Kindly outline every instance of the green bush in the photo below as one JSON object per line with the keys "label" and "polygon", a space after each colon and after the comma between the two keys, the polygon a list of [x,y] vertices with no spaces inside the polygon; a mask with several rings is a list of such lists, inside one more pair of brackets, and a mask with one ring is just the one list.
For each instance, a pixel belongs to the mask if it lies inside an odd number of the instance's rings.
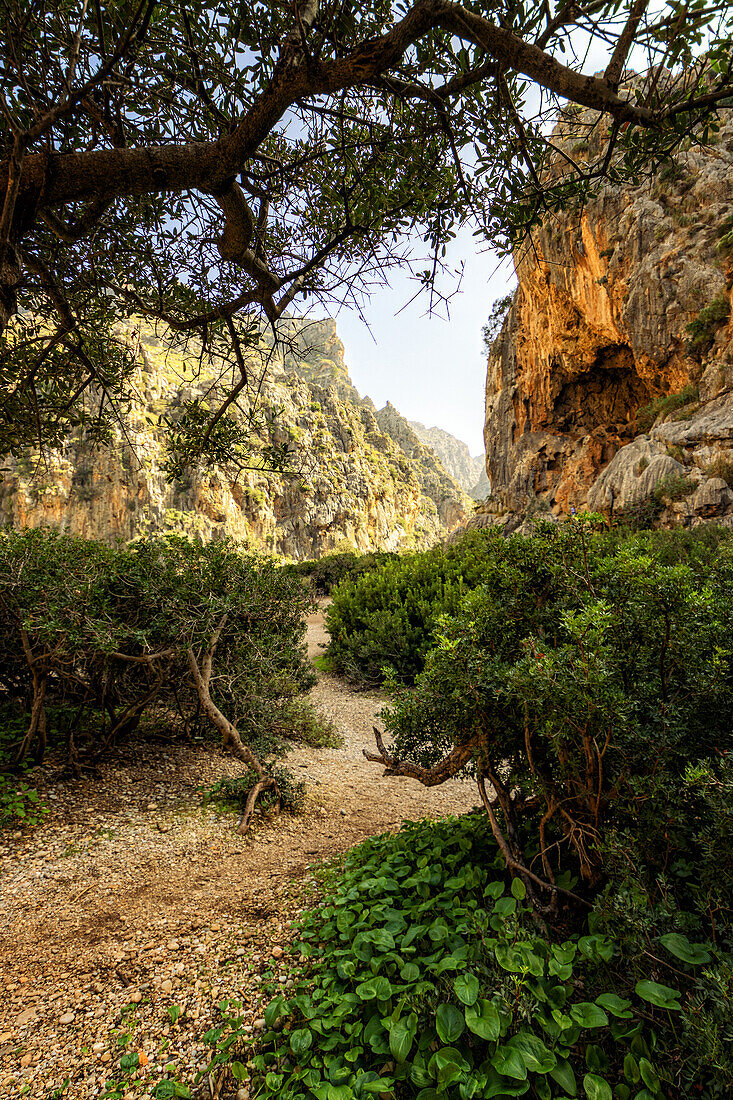
{"label": "green bush", "polygon": [[[436,546],[428,551],[391,557],[380,568],[337,585],[326,619],[331,638],[326,652],[331,668],[363,687],[383,683],[386,669],[391,679],[411,685],[424,666],[425,658],[434,643],[442,615],[457,613],[464,596],[480,584],[491,582],[499,593],[505,593],[510,604],[519,598],[519,591],[533,586],[532,570],[537,569],[537,598],[544,601],[550,596],[541,588],[556,574],[551,562],[558,549],[552,527],[540,523],[533,540],[517,536],[505,538],[498,529],[471,530],[453,544]],[[662,550],[679,562],[697,557],[708,561],[721,540],[728,536],[722,529],[706,527],[690,532],[648,532],[642,545],[656,557]],[[592,538],[599,553],[609,552],[633,533],[624,524],[615,529],[596,533]],[[650,501],[650,516],[657,506]]]}
{"label": "green bush", "polygon": [[698,938],[728,937],[733,919],[733,852],[728,841],[733,807],[728,756],[733,748],[733,652],[726,641],[733,635],[733,558],[730,541],[721,536],[717,551],[712,540],[637,537],[588,539],[580,523],[547,530],[534,539],[508,540],[506,557],[452,618],[442,620],[440,635],[412,691],[392,683],[394,703],[383,715],[394,744],[375,755],[392,775],[411,776],[430,786],[464,770],[477,777],[494,833],[509,868],[521,879],[538,913],[555,922],[602,897],[612,913],[606,928],[618,935],[619,919],[613,906],[621,905],[628,919],[631,941],[641,951],[652,936],[680,928]]}
{"label": "green bush", "polygon": [[491,567],[492,556],[503,541],[499,533],[485,529],[469,532],[455,544],[437,546],[425,552],[406,554],[389,558],[367,574],[344,581],[335,589],[326,620],[331,639],[326,653],[333,669],[362,686],[373,686],[382,682],[386,666],[403,681],[410,683],[422,668],[440,617],[458,609],[465,593],[481,581]]}
{"label": "green bush", "polygon": [[[730,967],[730,955],[712,944],[694,944],[680,931],[655,939],[633,969],[611,938],[588,923],[550,935],[538,928],[520,882],[508,880],[486,818],[474,813],[458,820],[408,825],[400,833],[371,839],[352,851],[330,878],[323,904],[305,918],[292,950],[309,958],[290,994],[278,985],[264,1015],[266,1030],[247,1066],[234,1062],[237,1077],[251,1076],[257,1094],[287,1100],[357,1100],[378,1095],[410,1100],[460,1100],[527,1095],[549,1100],[583,1095],[594,1100],[635,1100],[666,1096],[725,1096],[733,1080],[730,1063],[722,1064],[723,1049],[709,1063],[692,1040],[711,999],[710,988]],[[241,1018],[233,1014],[204,1037],[216,1047],[213,1064],[229,1061],[241,1038]]]}
{"label": "green bush", "polygon": [[636,427],[641,432],[648,432],[655,422],[659,415],[668,415],[698,400],[700,391],[696,385],[689,384],[676,394],[665,395],[656,397],[652,402],[639,408],[636,413]]}
{"label": "green bush", "polygon": [[712,344],[716,333],[719,328],[728,322],[731,312],[730,301],[726,295],[720,295],[700,311],[695,319],[686,326],[692,348],[702,351],[707,350]]}
{"label": "green bush", "polygon": [[324,555],[318,559],[287,563],[282,568],[288,573],[309,579],[317,595],[330,595],[334,587],[344,579],[357,577],[372,570],[380,568],[388,561],[397,558],[396,554],[385,552],[361,553],[354,551],[340,551]]}
{"label": "green bush", "polygon": [[40,762],[49,739],[66,744],[69,761],[78,768],[80,753],[95,758],[119,737],[148,722],[190,733],[204,725],[213,726],[256,771],[260,768],[257,754],[278,751],[289,728],[312,724],[312,715],[292,703],[315,681],[304,650],[304,614],[312,602],[296,578],[285,575],[272,561],[243,555],[225,540],[203,546],[178,537],[160,538],[114,547],[37,530],[21,534],[8,529],[0,537],[0,697],[7,720],[23,727],[9,755],[18,767],[31,755]]}

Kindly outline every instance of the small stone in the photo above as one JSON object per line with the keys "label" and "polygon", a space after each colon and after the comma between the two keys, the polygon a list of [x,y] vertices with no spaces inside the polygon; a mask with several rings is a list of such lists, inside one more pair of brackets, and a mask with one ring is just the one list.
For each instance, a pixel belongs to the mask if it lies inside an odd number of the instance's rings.
{"label": "small stone", "polygon": [[347,812],[346,810],[342,808],[340,811],[340,815],[343,817],[345,817],[347,816]]}
{"label": "small stone", "polygon": [[249,1100],[250,1093],[248,1089],[242,1087],[237,1090],[236,1096],[236,1100]]}
{"label": "small stone", "polygon": [[161,991],[166,994],[171,993],[173,988],[173,982],[169,979],[165,979],[161,984]]}
{"label": "small stone", "polygon": [[97,1054],[101,1054],[105,1048],[105,1043],[101,1042],[93,1043],[92,1051]]}
{"label": "small stone", "polygon": [[150,811],[154,811],[158,809],[158,804],[154,802],[150,802],[147,806],[147,810]]}
{"label": "small stone", "polygon": [[109,1049],[102,1054],[101,1059],[102,1062],[105,1063],[109,1062],[111,1058],[111,1054]]}
{"label": "small stone", "polygon": [[283,949],[279,946],[274,946],[271,951],[272,957],[277,959],[282,958],[283,954],[284,954]]}
{"label": "small stone", "polygon": [[72,1010],[59,1018],[59,1023],[65,1025],[73,1023],[75,1019],[75,1014]]}
{"label": "small stone", "polygon": [[141,1002],[142,998],[142,994],[138,991],[131,993],[129,999],[130,1003],[134,1003],[137,1004]]}
{"label": "small stone", "polygon": [[33,1057],[31,1053],[26,1053],[20,1060],[20,1064],[21,1068],[25,1068],[29,1066],[31,1062]]}
{"label": "small stone", "polygon": [[255,1029],[261,1030],[265,1028],[266,1022],[264,1018],[258,1018],[254,1020],[254,1025]]}
{"label": "small stone", "polygon": [[12,1038],[12,1032],[8,1031],[9,1032],[0,1033],[0,1043],[4,1043],[9,1042]]}

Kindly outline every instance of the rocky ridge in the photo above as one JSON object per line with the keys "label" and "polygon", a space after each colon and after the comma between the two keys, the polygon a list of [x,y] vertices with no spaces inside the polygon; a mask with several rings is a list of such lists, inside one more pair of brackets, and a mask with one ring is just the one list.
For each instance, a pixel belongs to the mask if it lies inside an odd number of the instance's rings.
{"label": "rocky ridge", "polygon": [[0,483],[0,521],[20,527],[48,526],[87,538],[128,540],[152,531],[186,533],[206,540],[229,535],[251,549],[297,558],[312,557],[345,544],[363,550],[423,547],[457,527],[472,505],[458,484],[446,473],[434,453],[418,442],[396,410],[385,421],[368,398],[362,399],[351,383],[333,320],[309,323],[292,321],[288,350],[272,363],[256,400],[266,423],[264,445],[288,445],[294,459],[287,474],[245,469],[236,475],[216,467],[196,470],[171,484],[164,475],[165,439],[155,414],[180,408],[188,396],[205,386],[214,366],[194,377],[187,361],[168,346],[165,333],[144,324],[134,331],[139,344],[136,397],[119,426],[112,446],[93,452],[80,436],[71,436],[59,450],[39,460],[30,453],[13,462]]}
{"label": "rocky ridge", "polygon": [[[733,328],[730,321],[733,280],[733,110],[721,111],[721,128],[710,147],[690,147],[677,162],[637,186],[607,186],[579,212],[557,213],[534,233],[531,246],[515,257],[518,287],[502,331],[491,349],[487,372],[485,433],[488,471],[493,493],[478,521],[516,525],[528,514],[560,515],[585,506],[611,514],[651,506],[660,525],[693,525],[711,519],[733,525]],[[567,157],[584,161],[602,139],[589,111],[559,123],[552,139]],[[578,142],[579,128],[586,123],[588,140]]]}
{"label": "rocky ridge", "polygon": [[435,426],[429,428],[420,422],[408,421],[409,425],[421,442],[432,449],[438,456],[444,468],[462,487],[474,499],[482,499],[488,495],[490,488],[486,472],[486,455],[472,456],[467,445],[445,430]]}

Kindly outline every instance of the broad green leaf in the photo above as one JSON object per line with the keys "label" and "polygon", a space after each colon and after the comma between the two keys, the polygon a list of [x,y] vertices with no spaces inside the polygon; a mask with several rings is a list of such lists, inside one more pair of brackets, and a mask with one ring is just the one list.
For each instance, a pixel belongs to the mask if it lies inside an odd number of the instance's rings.
{"label": "broad green leaf", "polygon": [[291,1033],[289,1042],[292,1053],[298,1058],[311,1047],[313,1040],[313,1036],[310,1030],[306,1029],[296,1029]]}
{"label": "broad green leaf", "polygon": [[570,1007],[570,1015],[582,1028],[593,1028],[607,1026],[609,1022],[608,1017],[604,1011],[596,1004],[592,1002],[580,1002]]}
{"label": "broad green leaf", "polygon": [[441,1004],[438,1008],[436,1014],[436,1029],[441,1040],[447,1044],[451,1044],[457,1040],[464,1031],[464,1016],[456,1006],[449,1004]]}
{"label": "broad green leaf", "polygon": [[479,986],[478,978],[473,974],[461,974],[455,979],[453,988],[457,997],[465,1006],[473,1006],[478,998]]}
{"label": "broad green leaf", "polygon": [[577,1084],[574,1072],[569,1062],[565,1059],[558,1059],[556,1065],[549,1071],[550,1075],[565,1091],[569,1096],[574,1097],[577,1095]]}
{"label": "broad green leaf", "polygon": [[507,1045],[520,1053],[527,1069],[531,1072],[544,1074],[549,1072],[556,1064],[556,1057],[539,1037],[526,1030],[522,1030],[513,1036],[509,1041]]}
{"label": "broad green leaf", "polygon": [[416,963],[408,962],[401,968],[400,973],[401,978],[406,982],[412,982],[418,980],[420,976],[420,968]]}
{"label": "broad green leaf", "polygon": [[633,1013],[629,1010],[631,1003],[629,1000],[620,997],[614,993],[607,993],[599,995],[596,999],[596,1004],[600,1006],[612,1015],[618,1018],[627,1019],[632,1017]]}
{"label": "broad green leaf", "polygon": [[499,1038],[501,1031],[501,1022],[499,1012],[495,1004],[487,1000],[481,1000],[476,1004],[467,1008],[465,1014],[466,1025],[472,1033],[485,1040],[494,1041]]}
{"label": "broad green leaf", "polygon": [[677,933],[669,933],[660,937],[660,942],[673,956],[691,965],[698,965],[711,962],[711,955],[704,944],[693,944],[684,935]]}
{"label": "broad green leaf", "polygon": [[397,1062],[401,1063],[405,1061],[413,1044],[417,1028],[417,1017],[415,1013],[411,1013],[406,1017],[399,1019],[391,1024],[389,1034],[389,1045],[391,1053]]}
{"label": "broad green leaf", "polygon": [[583,1084],[588,1100],[612,1100],[612,1091],[610,1086],[605,1079],[595,1074],[589,1073],[583,1077]]}
{"label": "broad green leaf", "polygon": [[656,1094],[660,1092],[660,1081],[655,1069],[649,1060],[642,1057],[639,1061],[639,1068],[642,1080],[647,1087],[652,1093]]}
{"label": "broad green leaf", "polygon": [[508,1045],[504,1045],[498,1048],[491,1059],[491,1063],[500,1074],[520,1080],[526,1080],[528,1072],[528,1068],[525,1059],[520,1051]]}
{"label": "broad green leaf", "polygon": [[524,900],[526,897],[526,887],[524,882],[519,878],[512,878],[511,890],[512,895],[518,900]]}
{"label": "broad green leaf", "polygon": [[668,1010],[682,1010],[678,1000],[680,995],[679,991],[665,985],[648,980],[642,980],[636,983],[635,990],[638,996],[656,1006]]}

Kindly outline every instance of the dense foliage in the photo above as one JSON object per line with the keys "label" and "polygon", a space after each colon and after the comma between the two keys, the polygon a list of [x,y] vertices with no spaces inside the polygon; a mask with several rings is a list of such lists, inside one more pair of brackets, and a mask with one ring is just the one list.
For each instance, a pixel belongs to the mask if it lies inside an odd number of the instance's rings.
{"label": "dense foliage", "polygon": [[311,600],[300,584],[268,560],[245,556],[225,540],[202,546],[180,538],[160,538],[114,547],[39,530],[19,533],[8,530],[0,534],[0,689],[6,754],[19,766],[31,755],[39,762],[49,741],[66,741],[70,762],[78,768],[81,757],[94,759],[117,738],[146,723],[189,734],[211,723],[234,748],[249,755],[277,750],[284,737],[312,727],[313,715],[298,697],[311,686],[314,677],[305,659],[303,616]]}
{"label": "dense foliage", "polygon": [[[729,1012],[730,944],[693,943],[682,932],[644,936],[633,966],[624,947],[598,928],[595,914],[582,927],[549,936],[537,928],[521,882],[508,878],[485,816],[474,814],[458,820],[407,825],[400,834],[372,838],[351,852],[331,876],[322,905],[305,918],[292,949],[309,957],[291,994],[272,985],[273,998],[265,1012],[267,1029],[247,1067],[235,1061],[234,1072],[244,1079],[250,1072],[261,1095],[293,1100],[353,1100],[377,1095],[422,1100],[462,1100],[529,1095],[544,1100],[584,1096],[590,1100],[653,1100],[658,1097],[726,1097],[733,1082]],[[204,1037],[218,1047],[214,1064],[233,1059],[241,1023],[232,1004],[223,1023]],[[702,1029],[709,1035],[705,1047],[698,1046]]]}
{"label": "dense foliage", "polygon": [[384,679],[383,669],[388,666],[400,680],[410,684],[423,667],[426,654],[433,643],[433,633],[441,616],[458,610],[464,595],[483,580],[494,544],[501,547],[501,537],[481,531],[470,531],[457,543],[436,546],[427,551],[387,557],[373,570],[350,576],[333,590],[333,599],[326,615],[330,639],[327,655],[334,669],[363,686],[374,686]]}
{"label": "dense foliage", "polygon": [[283,568],[287,571],[303,578],[307,578],[317,595],[330,595],[336,585],[347,579],[353,579],[373,570],[380,570],[389,562],[398,559],[396,554],[384,551],[361,553],[354,550],[338,550],[316,559],[287,563]]}

